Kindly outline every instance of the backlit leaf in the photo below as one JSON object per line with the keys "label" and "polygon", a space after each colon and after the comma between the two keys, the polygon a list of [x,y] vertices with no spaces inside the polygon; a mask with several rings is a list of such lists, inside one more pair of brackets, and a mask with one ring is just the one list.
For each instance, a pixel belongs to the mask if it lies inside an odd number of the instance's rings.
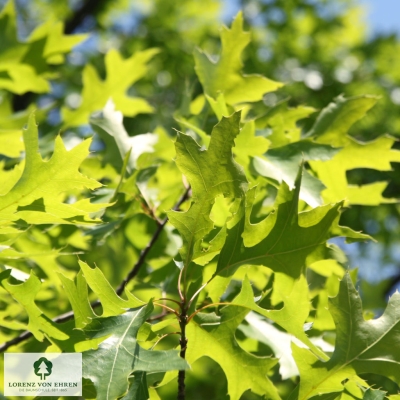
{"label": "backlit leaf", "polygon": [[29,318],[28,328],[34,335],[37,340],[42,341],[46,337],[53,338],[62,341],[68,339],[68,335],[61,330],[58,326],[39,309],[35,302],[35,298],[41,287],[41,282],[35,275],[31,274],[28,280],[19,284],[10,284],[7,279],[10,275],[11,269],[0,273],[0,285],[6,290],[23,306],[27,313]]}
{"label": "backlit leaf", "polygon": [[101,80],[93,66],[88,63],[83,72],[83,80],[82,103],[77,109],[73,110],[66,108],[62,109],[63,120],[66,126],[77,126],[87,123],[91,113],[102,109],[111,98],[117,109],[125,115],[132,117],[140,113],[152,113],[153,109],[147,101],[141,98],[128,96],[126,93],[129,88],[146,74],[147,70],[147,63],[158,51],[156,48],[143,51],[137,52],[127,59],[123,59],[121,55],[115,50],[112,50],[107,53],[105,60],[107,75],[105,81]]}
{"label": "backlit leaf", "polygon": [[38,151],[38,130],[33,113],[29,118],[28,126],[23,131],[24,142],[26,150],[26,158],[23,172],[17,183],[6,193],[0,196],[0,224],[6,224],[10,221],[21,219],[31,224],[56,223],[70,224],[75,223],[90,224],[97,221],[90,218],[90,214],[104,208],[105,204],[92,204],[86,199],[70,203],[63,202],[66,193],[73,189],[97,189],[101,184],[82,175],[78,170],[80,164],[87,157],[90,140],[86,140],[71,150],[67,152],[60,136],[56,138],[54,153],[50,160],[44,162]]}
{"label": "backlit leaf", "polygon": [[221,317],[220,322],[214,323],[201,322],[201,318],[195,323],[190,323],[187,327],[187,336],[190,344],[186,354],[186,358],[191,365],[198,359],[205,356],[210,357],[220,365],[226,376],[228,383],[228,393],[231,400],[238,400],[245,391],[250,389],[255,393],[261,395],[266,395],[267,398],[277,400],[280,398],[276,390],[267,376],[268,371],[276,364],[277,360],[267,357],[257,357],[248,353],[240,347],[236,341],[234,334],[237,327],[241,323],[248,311],[240,307],[230,306],[221,310]]}
{"label": "backlit leaf", "polygon": [[268,79],[259,75],[254,74],[250,75],[243,75],[241,72],[242,67],[241,54],[244,49],[250,42],[250,33],[243,31],[243,17],[240,12],[233,21],[231,29],[223,27],[221,31],[222,50],[219,58],[217,62],[212,61],[207,55],[200,50],[196,48],[194,55],[196,67],[196,72],[203,86],[205,93],[215,99],[220,91],[223,93],[227,104],[234,104],[246,102],[252,102],[261,100],[263,95],[268,92],[273,91],[283,85]]}
{"label": "backlit leaf", "polygon": [[340,284],[339,294],[335,297],[329,300],[329,309],[333,317],[336,327],[336,340],[334,353],[328,362],[322,362],[318,360],[306,350],[293,347],[296,361],[300,371],[300,384],[299,399],[308,399],[320,393],[339,392],[343,390],[342,381],[356,374],[369,373],[382,374],[400,383],[400,353],[396,344],[400,336],[400,317],[398,311],[400,304],[400,293],[395,293],[390,299],[384,314],[380,318],[364,321],[361,300],[351,280],[350,275],[346,274]]}
{"label": "backlit leaf", "polygon": [[216,197],[220,195],[229,198],[242,197],[248,183],[241,166],[234,161],[231,150],[234,145],[234,140],[239,132],[240,111],[227,118],[223,117],[221,121],[215,126],[212,132],[210,144],[207,150],[202,149],[190,136],[179,133],[175,144],[177,153],[176,162],[179,168],[186,177],[191,185],[193,194],[193,202],[189,210],[184,212],[169,211],[168,216],[171,223],[177,228],[183,239],[183,245],[180,253],[186,266],[196,256],[203,255],[200,244],[202,239],[213,227],[213,223],[209,216]]}

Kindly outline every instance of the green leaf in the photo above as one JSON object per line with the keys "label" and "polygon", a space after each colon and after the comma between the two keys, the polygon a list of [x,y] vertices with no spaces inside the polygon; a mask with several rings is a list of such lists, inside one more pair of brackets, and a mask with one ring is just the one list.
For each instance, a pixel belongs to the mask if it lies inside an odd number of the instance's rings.
{"label": "green leaf", "polygon": [[213,98],[217,98],[219,92],[223,93],[227,104],[233,104],[259,101],[265,93],[273,91],[282,86],[282,84],[268,79],[259,75],[254,74],[250,75],[242,75],[241,72],[242,67],[241,54],[244,49],[250,42],[250,33],[243,31],[243,18],[242,13],[238,13],[232,24],[231,30],[223,26],[221,32],[222,50],[218,61],[214,62],[205,54],[197,48],[194,53],[196,72],[203,86],[205,94]]}
{"label": "green leaf", "polygon": [[149,400],[149,394],[146,377],[146,372],[138,372],[134,374],[133,379],[130,379],[130,384],[128,392],[125,396],[120,399],[122,400]]}
{"label": "green leaf", "polygon": [[280,330],[272,324],[266,321],[256,313],[250,312],[246,317],[246,322],[250,325],[245,325],[243,324],[239,326],[239,330],[244,333],[247,338],[254,339],[269,346],[274,353],[275,357],[279,359],[280,368],[279,369],[279,373],[283,380],[299,375],[298,369],[292,355],[291,347],[292,337],[291,335]]}
{"label": "green leaf", "polygon": [[[37,70],[39,69],[37,65],[43,62],[37,58],[39,57],[45,59],[48,64],[56,64],[63,63],[64,59],[62,55],[71,51],[72,48],[87,38],[87,34],[64,35],[64,23],[50,20],[36,28],[28,38],[28,42],[31,47],[23,59],[23,62],[35,65]],[[37,46],[40,42],[40,48],[43,42],[43,47],[39,53],[35,47],[35,43]]]}
{"label": "green leaf", "polygon": [[301,130],[297,124],[299,120],[306,118],[311,114],[315,112],[314,108],[304,106],[300,106],[293,108],[288,107],[287,101],[284,101],[269,109],[266,114],[255,120],[257,130],[258,129],[264,130],[269,133],[268,139],[271,143],[271,148],[280,147],[284,146],[290,143],[295,143],[301,139]]}
{"label": "green leaf", "polygon": [[2,62],[19,61],[24,54],[27,50],[28,46],[19,42],[17,38],[18,36],[16,21],[16,13],[14,4],[14,0],[9,0],[6,4],[2,10],[0,14],[0,36],[2,39],[0,42],[0,61]]}
{"label": "green leaf", "polygon": [[102,272],[98,267],[90,268],[85,262],[79,261],[82,273],[87,283],[92,290],[98,297],[102,305],[103,312],[102,317],[106,317],[112,315],[120,314],[124,312],[129,308],[132,308],[141,306],[145,303],[138,299],[126,289],[125,292],[129,300],[124,300],[118,296]]}
{"label": "green leaf", "polygon": [[175,350],[163,351],[155,351],[145,350],[137,344],[137,336],[139,329],[150,315],[153,309],[152,302],[146,306],[129,311],[119,316],[94,319],[83,331],[91,338],[99,338],[108,336],[99,346],[97,350],[90,350],[82,353],[83,361],[83,376],[93,382],[97,392],[97,400],[113,400],[127,393],[128,389],[128,379],[131,374],[139,371],[152,372],[158,372],[187,369],[189,365],[186,361],[179,357],[179,352]]}
{"label": "green leaf", "polygon": [[[303,140],[283,146],[271,149],[262,157],[256,157],[253,161],[253,165],[255,169],[260,175],[274,179],[280,183],[285,181],[291,190],[293,188],[300,163],[303,161],[317,160],[326,161],[332,158],[339,150],[327,145],[315,143],[308,140]],[[312,207],[322,205],[321,191],[326,188],[321,181],[312,175],[306,170],[304,174],[300,191],[300,198],[305,201]]]}
{"label": "green leaf", "polygon": [[318,142],[339,147],[346,145],[349,139],[347,135],[349,129],[353,124],[364,116],[368,110],[372,108],[376,103],[378,99],[376,96],[363,95],[347,98],[343,96],[339,96],[324,109],[320,113],[314,125],[306,136],[311,136],[317,139]]}
{"label": "green leaf", "polygon": [[6,193],[0,197],[0,224],[6,224],[11,221],[23,220],[30,224],[46,224],[53,223],[70,224],[74,223],[91,224],[99,221],[90,218],[90,213],[96,212],[108,205],[104,204],[93,204],[87,199],[68,204],[62,201],[65,196],[64,194],[73,189],[97,189],[101,184],[82,175],[78,170],[80,164],[87,157],[90,140],[86,140],[71,150],[67,152],[60,137],[56,137],[54,153],[49,161],[43,161],[38,151],[38,129],[35,122],[35,117],[31,113],[27,128],[23,130],[23,134],[26,153],[26,160],[22,175],[13,187]]}
{"label": "green leaf", "polygon": [[0,129],[0,153],[9,157],[16,157],[14,158],[20,157],[20,153],[24,150],[22,139],[22,130],[6,130]]}
{"label": "green leaf", "polygon": [[243,174],[242,168],[234,160],[232,156],[232,148],[235,145],[234,140],[239,133],[240,111],[227,118],[223,117],[221,121],[212,129],[210,145],[207,150],[202,149],[190,136],[179,133],[175,144],[177,153],[176,162],[181,171],[188,179],[191,185],[194,200],[203,198],[212,199],[221,194],[229,198],[242,196],[246,188],[246,179]]}
{"label": "green leaf", "polygon": [[256,136],[254,120],[244,124],[238,136],[235,141],[236,145],[233,151],[235,155],[237,161],[242,165],[247,167],[250,161],[249,158],[263,155],[267,150],[270,144],[269,140],[261,136]]}
{"label": "green leaf", "polygon": [[[301,168],[295,182],[295,187],[291,192],[285,183],[282,184],[276,200],[275,211],[270,213],[266,219],[260,223],[263,229],[257,229],[257,223],[253,230],[253,224],[244,227],[248,220],[244,218],[231,229],[229,230],[225,245],[221,252],[215,275],[231,276],[237,268],[244,264],[263,265],[279,273],[295,279],[300,276],[305,267],[307,257],[319,248],[325,248],[325,241],[331,237],[330,229],[339,216],[340,203],[318,207],[312,210],[298,213],[298,206],[301,177]],[[246,210],[248,216],[250,210]]]}
{"label": "green leaf", "polygon": [[223,116],[227,117],[230,113],[231,114],[228,110],[228,109],[224,95],[222,92],[219,92],[215,100],[212,96],[204,95],[208,102],[218,119],[219,120],[221,120]]}
{"label": "green leaf", "polygon": [[396,344],[400,338],[400,316],[398,312],[400,305],[400,294],[396,292],[390,299],[384,314],[377,319],[364,321],[361,300],[348,273],[340,283],[339,293],[336,297],[329,300],[329,309],[333,317],[336,327],[336,341],[334,353],[329,361],[325,363],[318,360],[307,350],[293,347],[294,356],[300,371],[300,384],[299,399],[307,399],[319,394],[333,392],[339,392],[343,390],[342,381],[356,374],[369,373],[382,374],[400,383],[400,352]]}
{"label": "green leaf", "polygon": [[68,335],[61,330],[60,327],[44,314],[37,306],[35,302],[35,298],[41,287],[41,282],[35,275],[31,274],[29,278],[25,282],[18,284],[10,284],[7,280],[11,273],[11,270],[7,270],[0,273],[0,283],[3,288],[23,306],[29,317],[28,330],[31,331],[37,340],[43,341],[45,337],[52,338],[63,341],[68,339]]}
{"label": "green leaf", "polygon": [[92,65],[87,65],[83,72],[83,80],[82,103],[76,110],[62,109],[62,115],[66,126],[71,127],[86,124],[91,113],[102,109],[110,98],[115,105],[117,110],[121,111],[124,115],[132,117],[140,113],[152,113],[153,109],[146,100],[138,97],[133,97],[127,96],[126,92],[132,85],[146,74],[147,70],[147,63],[154,55],[158,53],[158,49],[149,49],[137,52],[127,59],[123,59],[116,50],[112,50],[107,53],[105,60],[107,77],[104,81],[100,79],[96,71]]}
{"label": "green leaf", "polygon": [[237,198],[242,197],[246,189],[247,183],[245,175],[240,165],[234,161],[231,150],[234,145],[234,138],[239,134],[240,111],[227,118],[223,117],[221,121],[215,126],[212,132],[210,144],[208,150],[204,150],[189,136],[179,132],[175,143],[177,156],[176,163],[181,171],[187,178],[192,188],[193,202],[189,210],[183,213],[174,211],[167,212],[170,222],[177,228],[183,239],[183,245],[180,252],[185,265],[197,256],[202,256],[201,240],[213,227],[213,223],[209,216],[216,197],[220,195],[229,198]]}
{"label": "green leaf", "polygon": [[130,149],[131,151],[128,162],[129,172],[137,168],[137,162],[140,155],[144,153],[150,153],[154,152],[154,146],[158,141],[158,135],[150,133],[141,134],[130,137],[126,131],[123,124],[123,116],[121,112],[115,111],[115,107],[111,99],[103,109],[101,116],[95,116],[90,119],[91,124],[95,126],[96,130],[107,145],[107,156],[119,171],[121,168],[123,159]]}
{"label": "green leaf", "polygon": [[232,304],[239,305],[256,312],[272,320],[309,347],[316,355],[322,359],[327,360],[328,358],[323,351],[322,351],[312,343],[305,333],[303,327],[309,314],[310,308],[310,304],[308,290],[308,284],[303,274],[299,279],[294,283],[290,293],[286,295],[286,291],[281,297],[284,302],[283,308],[279,310],[267,310],[255,304],[253,290],[247,277],[243,282],[241,291],[237,297],[232,301]]}
{"label": "green leaf", "polygon": [[375,390],[370,388],[366,390],[363,397],[363,400],[384,400],[384,397],[385,399],[387,393],[385,391],[379,390]]}
{"label": "green leaf", "polygon": [[90,322],[92,318],[96,316],[93,311],[88,298],[88,293],[86,281],[83,276],[81,271],[76,276],[75,282],[65,276],[59,272],[59,277],[63,285],[64,290],[65,290],[74,312],[74,319],[76,328],[82,328]]}
{"label": "green leaf", "polygon": [[25,64],[5,63],[0,64],[0,88],[5,89],[17,94],[22,94],[31,91],[37,93],[45,93],[50,91],[50,86],[47,80],[37,74],[32,66]]}
{"label": "green leaf", "polygon": [[400,162],[400,151],[391,148],[396,140],[389,137],[380,137],[373,141],[366,143],[359,142],[351,138],[347,138],[346,146],[330,160],[326,162],[318,161],[311,161],[310,163],[313,169],[327,188],[321,193],[326,202],[333,202],[339,199],[346,199],[349,204],[377,205],[383,203],[390,203],[396,200],[385,198],[381,195],[387,186],[387,182],[379,182],[358,186],[348,184],[346,174],[347,171],[358,168],[368,168],[380,171],[392,171],[391,162]]}
{"label": "green leaf", "polygon": [[221,309],[221,315],[220,322],[212,322],[202,321],[201,318],[197,319],[198,322],[190,323],[187,327],[188,346],[186,354],[186,358],[191,365],[200,358],[206,356],[211,358],[219,364],[225,373],[228,383],[228,393],[231,400],[238,400],[245,391],[249,389],[253,392],[259,395],[266,395],[267,398],[277,400],[280,398],[275,388],[267,376],[268,371],[277,363],[277,360],[269,357],[257,357],[243,350],[238,344],[235,338],[235,331],[248,312],[241,307],[229,306]]}
{"label": "green leaf", "polygon": [[17,39],[19,35],[16,22],[17,18],[14,1],[9,0],[0,14],[0,36],[2,39],[0,46],[0,87],[17,94],[22,94],[31,91],[37,93],[44,93],[50,91],[50,85],[47,80],[49,77],[49,69],[48,64],[58,64],[64,61],[63,55],[68,52],[77,44],[83,40],[88,35],[63,35],[64,24],[60,22],[48,21],[35,29],[24,44]]}
{"label": "green leaf", "polygon": [[[2,187],[0,189],[0,196],[3,195],[7,194],[16,183],[17,183],[21,176],[23,171],[23,163],[19,164],[17,164],[13,169],[7,170],[0,168],[0,178],[2,183]],[[0,167],[4,166],[4,162],[0,162]]]}

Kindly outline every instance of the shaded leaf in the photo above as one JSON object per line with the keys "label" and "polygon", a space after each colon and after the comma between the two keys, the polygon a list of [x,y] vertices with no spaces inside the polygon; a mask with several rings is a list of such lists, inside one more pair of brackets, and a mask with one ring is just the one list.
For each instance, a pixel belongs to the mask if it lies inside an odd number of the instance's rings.
{"label": "shaded leaf", "polygon": [[295,187],[291,192],[285,183],[282,184],[276,200],[275,210],[264,221],[260,222],[264,229],[253,229],[253,224],[248,224],[246,218],[242,218],[242,220],[229,230],[225,245],[221,252],[217,268],[216,275],[231,276],[236,269],[242,265],[246,264],[266,266],[279,273],[295,279],[299,277],[304,268],[307,257],[321,246],[325,248],[325,242],[330,236],[330,230],[339,216],[340,203],[323,206],[298,214],[298,205],[301,177],[301,169],[295,181]]}
{"label": "shaded leaf", "polygon": [[128,392],[125,396],[120,399],[122,400],[149,400],[149,394],[146,377],[146,372],[138,372],[134,374],[133,379],[130,379],[130,384]]}
{"label": "shaded leaf", "polygon": [[[256,157],[253,162],[254,168],[260,175],[274,179],[280,183],[285,181],[291,190],[293,188],[299,166],[302,161],[318,160],[325,161],[331,159],[339,150],[327,145],[320,144],[307,140],[303,140],[283,146],[271,149],[262,157]],[[300,191],[300,199],[304,200],[312,207],[322,205],[321,191],[326,188],[322,182],[305,170]]]}
{"label": "shaded leaf", "polygon": [[91,124],[95,126],[96,130],[107,145],[107,156],[112,163],[116,165],[117,169],[121,169],[122,162],[127,153],[131,150],[128,162],[128,171],[132,171],[137,168],[137,162],[140,155],[144,153],[154,152],[154,146],[158,141],[158,136],[151,133],[141,134],[130,137],[126,131],[123,124],[123,116],[120,111],[116,111],[112,100],[109,100],[103,110],[100,116],[95,116],[90,119]]}
{"label": "shaded leaf", "polygon": [[381,390],[375,390],[370,388],[366,390],[363,397],[363,400],[383,400],[386,396],[386,392]]}
{"label": "shaded leaf", "polygon": [[83,361],[83,376],[93,382],[97,392],[97,400],[113,400],[127,393],[128,389],[128,379],[131,374],[139,371],[158,372],[187,369],[189,366],[186,361],[180,358],[178,350],[160,351],[145,350],[137,344],[137,335],[139,330],[154,309],[151,302],[147,306],[132,310],[116,317],[97,318],[84,328],[84,332],[91,338],[99,338],[108,336],[99,346],[97,350],[90,350],[82,353]]}

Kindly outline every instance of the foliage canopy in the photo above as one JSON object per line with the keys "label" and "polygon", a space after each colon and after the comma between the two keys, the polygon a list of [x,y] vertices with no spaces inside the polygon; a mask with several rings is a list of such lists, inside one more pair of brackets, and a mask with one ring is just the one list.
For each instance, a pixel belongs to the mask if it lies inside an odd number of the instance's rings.
{"label": "foliage canopy", "polygon": [[[301,104],[307,90],[298,84],[284,86],[275,75],[272,80],[260,74],[260,33],[263,28],[255,26],[255,41],[244,26],[244,16],[249,15],[250,2],[236,16],[230,26],[220,28],[220,50],[216,44],[214,20],[205,16],[206,7],[217,11],[219,1],[183,1],[178,12],[172,2],[153,1],[136,24],[138,31],[122,46],[108,44],[103,53],[80,61],[76,47],[88,37],[59,22],[66,2],[51,4],[37,0],[34,4],[48,13],[48,19],[21,40],[14,1],[8,0],[0,13],[0,180],[0,334],[2,351],[37,352],[83,352],[84,399],[152,399],[187,398],[305,400],[316,397],[326,399],[399,399],[399,293],[394,293],[386,306],[376,303],[365,295],[367,306],[364,310],[357,287],[357,269],[349,269],[349,263],[336,238],[342,237],[349,243],[374,240],[344,216],[358,207],[386,205],[393,214],[397,209],[396,181],[352,181],[351,172],[365,169],[379,177],[400,161],[394,136],[371,134],[374,123],[368,116],[378,100],[377,93],[365,94],[351,87],[344,96],[337,93],[319,110]],[[290,23],[306,35],[313,23],[318,34],[311,50],[300,44],[275,20],[268,29],[282,29],[282,37],[270,44],[276,58],[268,66],[280,65],[283,49],[304,64],[338,28],[335,18],[344,24],[355,9],[337,15],[325,29],[317,8],[299,0],[280,5]],[[94,12],[105,36],[113,27],[111,11],[100,1]],[[297,66],[299,73],[309,74],[308,89],[320,90],[323,102],[330,90],[318,88],[310,80],[313,75]],[[317,53],[315,62],[324,63],[332,47]],[[302,21],[291,21],[295,4],[302,10]],[[259,5],[262,15],[268,15],[268,5]],[[161,70],[164,57],[173,63]],[[384,126],[397,126],[394,116]],[[345,46],[338,36],[335,49]],[[251,74],[242,64],[247,57]],[[185,87],[181,84],[182,76],[189,77]],[[157,14],[162,24],[157,35]],[[312,107],[321,105],[311,96]],[[285,90],[293,96],[293,101],[284,96]],[[191,42],[200,46],[192,53]],[[348,134],[354,125],[360,131]],[[139,30],[147,25],[148,35]],[[126,7],[121,0],[116,9]]]}

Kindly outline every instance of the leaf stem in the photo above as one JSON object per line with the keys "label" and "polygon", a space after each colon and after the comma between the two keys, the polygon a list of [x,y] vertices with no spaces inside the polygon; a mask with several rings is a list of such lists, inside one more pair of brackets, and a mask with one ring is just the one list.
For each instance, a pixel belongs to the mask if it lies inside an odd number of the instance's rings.
{"label": "leaf stem", "polygon": [[160,300],[170,301],[175,303],[179,305],[182,304],[178,301],[170,298],[163,297],[161,298],[156,299],[153,301],[162,301]]}
{"label": "leaf stem", "polygon": [[180,271],[178,279],[178,287],[177,285],[179,295],[181,300],[181,304],[183,304],[185,302],[185,298],[181,290],[181,284],[182,276],[184,268],[184,266]]}
{"label": "leaf stem", "polygon": [[161,307],[170,312],[175,314],[175,315],[179,316],[178,312],[175,310],[163,304],[158,303],[154,302],[153,303],[153,304]]}
{"label": "leaf stem", "polygon": [[[190,321],[196,314],[209,307],[214,307],[218,305],[229,305],[233,303],[225,302],[221,302],[219,303],[212,303],[204,306],[192,313],[188,318],[187,323],[190,322]],[[240,306],[239,304],[238,306]]]}
{"label": "leaf stem", "polygon": [[169,332],[171,333],[167,333],[161,336],[154,344],[151,348],[152,351],[160,341],[166,337],[174,334],[179,334],[180,336],[181,332]]}
{"label": "leaf stem", "polygon": [[188,306],[189,309],[191,305],[196,296],[207,286],[208,282],[207,282],[201,286],[193,295],[189,301]]}

